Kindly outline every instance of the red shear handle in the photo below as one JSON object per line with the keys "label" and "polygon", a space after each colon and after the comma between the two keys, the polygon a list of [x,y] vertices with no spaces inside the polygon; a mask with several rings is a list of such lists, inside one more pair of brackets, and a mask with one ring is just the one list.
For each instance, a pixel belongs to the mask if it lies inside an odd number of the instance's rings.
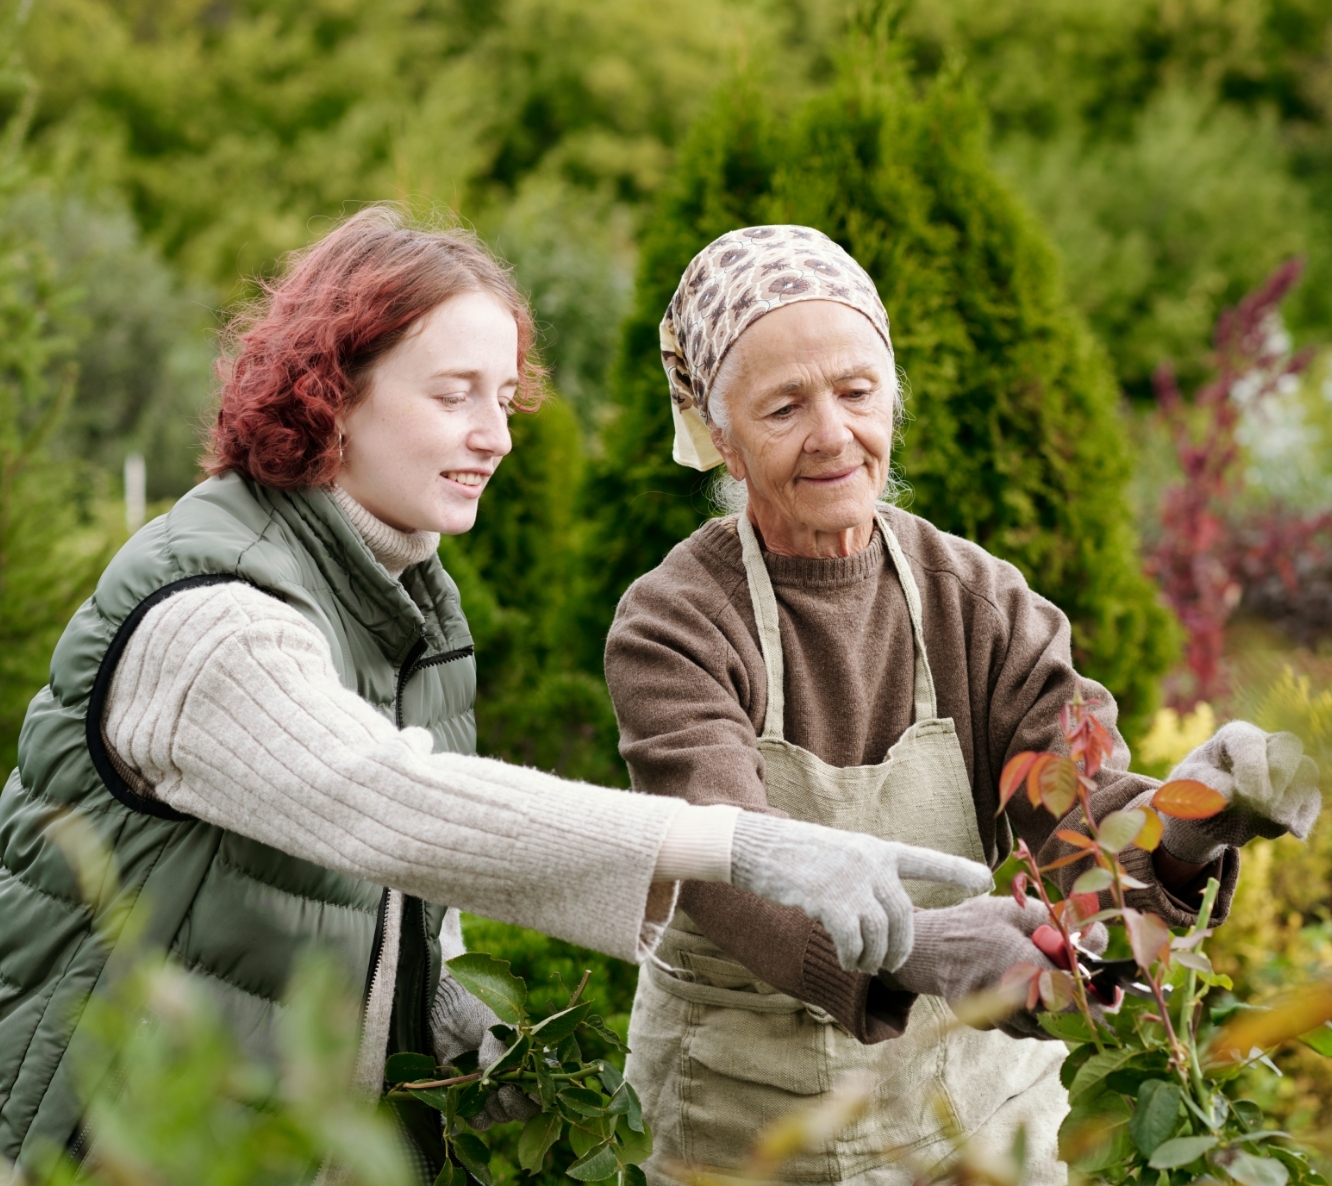
{"label": "red shear handle", "polygon": [[[1059,931],[1049,924],[1042,924],[1033,932],[1031,939],[1034,945],[1059,968],[1066,971],[1072,971],[1067,948]],[[1120,986],[1115,986],[1113,999],[1108,999],[1104,989],[1094,981],[1088,985],[1092,995],[1104,1005],[1114,1009],[1124,997]]]}
{"label": "red shear handle", "polygon": [[1062,936],[1058,930],[1049,924],[1041,924],[1031,936],[1032,943],[1061,970],[1070,971],[1071,967],[1067,949]]}

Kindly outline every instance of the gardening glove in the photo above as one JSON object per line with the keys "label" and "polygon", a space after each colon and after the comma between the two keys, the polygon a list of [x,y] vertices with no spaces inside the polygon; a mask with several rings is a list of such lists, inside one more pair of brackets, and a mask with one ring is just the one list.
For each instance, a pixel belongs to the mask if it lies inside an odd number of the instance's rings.
{"label": "gardening glove", "polygon": [[984,865],[956,856],[809,823],[742,811],[736,819],[731,854],[731,884],[778,904],[798,907],[825,927],[837,949],[842,968],[873,974],[883,967],[898,968],[912,950],[914,908],[900,881],[904,878],[946,883],[978,894],[993,887],[991,873]]}
{"label": "gardening glove", "polygon": [[[941,997],[950,1004],[997,986],[1010,969],[1024,963],[1051,970],[1057,966],[1036,947],[1030,938],[1039,926],[1051,922],[1044,904],[1030,898],[1023,907],[1010,897],[978,897],[952,907],[916,911],[915,947],[903,966],[879,978],[889,987],[898,987],[914,993]],[[993,1026],[1010,1037],[1046,1039],[1053,1037],[1039,1025],[1035,1012],[1022,1009]],[[1106,929],[1098,922],[1083,933],[1080,944],[1095,955],[1104,952],[1109,939]]]}
{"label": "gardening glove", "polygon": [[[465,1051],[478,1050],[478,1066],[483,1069],[498,1060],[507,1047],[490,1032],[490,1027],[501,1023],[499,1017],[483,1002],[469,993],[445,969],[441,976],[430,1015],[430,1028],[437,1062],[443,1066],[452,1063]],[[483,1131],[494,1123],[528,1119],[538,1111],[538,1105],[516,1087],[506,1084],[490,1094],[483,1111],[468,1122],[475,1130]]]}
{"label": "gardening glove", "polygon": [[1169,778],[1198,780],[1222,794],[1230,806],[1209,819],[1185,820],[1165,816],[1162,843],[1167,852],[1183,862],[1205,865],[1221,857],[1227,847],[1241,847],[1257,836],[1274,838],[1289,832],[1305,840],[1321,808],[1317,764],[1305,754],[1299,738],[1290,732],[1267,733],[1248,722],[1236,721],[1224,725],[1211,739],[1194,749],[1172,772]]}

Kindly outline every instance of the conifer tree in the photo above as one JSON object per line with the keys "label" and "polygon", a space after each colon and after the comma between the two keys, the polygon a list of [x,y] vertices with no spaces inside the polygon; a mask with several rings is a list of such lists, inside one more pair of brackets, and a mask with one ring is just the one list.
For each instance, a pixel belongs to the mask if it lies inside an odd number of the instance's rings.
{"label": "conifer tree", "polygon": [[908,509],[1012,562],[1072,619],[1075,657],[1083,672],[1108,684],[1131,724],[1152,708],[1157,680],[1172,656],[1175,628],[1141,569],[1125,494],[1129,465],[1113,377],[1103,353],[1064,295],[1054,251],[986,162],[983,112],[964,86],[947,73],[917,95],[895,68],[876,69],[848,56],[832,86],[785,118],[774,117],[758,91],[742,83],[726,88],[684,146],[673,178],[645,231],[634,312],[625,328],[615,391],[616,413],[589,481],[589,577],[596,589],[583,601],[587,662],[592,665],[621,591],[698,525],[707,512],[706,481],[671,462],[671,420],[657,342],[657,323],[693,253],[728,229],[763,223],[800,223],[820,228],[845,247],[873,276],[890,316],[898,361],[909,382],[908,419],[895,459],[911,490]]}

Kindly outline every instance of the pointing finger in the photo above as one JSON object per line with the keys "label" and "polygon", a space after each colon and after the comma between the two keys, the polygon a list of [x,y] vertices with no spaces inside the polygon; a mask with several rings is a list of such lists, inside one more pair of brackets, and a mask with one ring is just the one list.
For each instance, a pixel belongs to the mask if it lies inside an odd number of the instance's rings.
{"label": "pointing finger", "polygon": [[985,865],[962,857],[904,844],[895,844],[898,851],[898,870],[901,877],[945,883],[977,893],[987,892],[995,886],[991,872]]}

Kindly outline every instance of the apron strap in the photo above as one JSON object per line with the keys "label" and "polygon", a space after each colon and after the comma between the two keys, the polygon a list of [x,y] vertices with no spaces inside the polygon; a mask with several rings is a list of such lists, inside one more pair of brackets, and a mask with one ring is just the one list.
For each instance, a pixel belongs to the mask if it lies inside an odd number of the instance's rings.
{"label": "apron strap", "polygon": [[[783,739],[784,715],[784,658],[780,636],[777,601],[755,532],[744,512],[737,517],[737,528],[767,676],[768,688],[767,710],[762,738]],[[921,598],[914,576],[895,536],[881,513],[877,518],[907,603],[914,641],[914,718],[917,722],[937,717],[937,699],[924,641]]]}
{"label": "apron strap", "polygon": [[922,605],[916,581],[899,543],[883,515],[879,513],[878,520],[907,602],[912,629],[915,649],[914,680],[914,713],[916,722],[935,718],[937,714],[936,692],[928,660],[923,632]]}
{"label": "apron strap", "polygon": [[778,611],[775,595],[756,535],[746,513],[741,512],[737,519],[737,528],[767,676],[767,708],[762,738],[782,740],[784,725],[784,656],[780,637]]}

